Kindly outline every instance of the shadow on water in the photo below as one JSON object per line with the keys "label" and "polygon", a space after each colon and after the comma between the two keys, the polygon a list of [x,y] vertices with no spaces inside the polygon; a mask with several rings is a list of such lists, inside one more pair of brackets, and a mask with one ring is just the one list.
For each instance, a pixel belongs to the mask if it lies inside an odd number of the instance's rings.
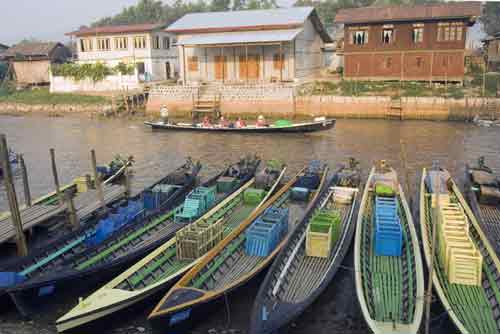
{"label": "shadow on water", "polygon": [[[178,132],[174,133],[152,131],[137,121],[115,120],[94,120],[76,117],[57,118],[0,116],[0,133],[7,134],[8,143],[16,152],[23,153],[27,164],[31,189],[34,198],[54,189],[50,167],[48,148],[55,148],[59,175],[62,185],[90,170],[89,150],[95,148],[99,163],[107,163],[118,153],[134,156],[136,161],[134,169],[134,189],[138,191],[182,163],[187,156],[201,160],[204,167],[202,175],[211,174],[225,165],[248,153],[256,153],[264,159],[280,159],[287,163],[291,173],[298,170],[311,159],[320,159],[333,168],[352,155],[360,161],[366,178],[374,160],[385,159],[401,172],[402,183],[406,186],[401,159],[401,141],[405,142],[407,172],[410,186],[409,197],[416,201],[417,178],[422,168],[437,160],[462,184],[465,163],[474,161],[479,155],[484,155],[487,162],[496,172],[500,172],[500,128],[479,128],[469,124],[419,121],[339,120],[332,131],[311,134],[267,135],[245,135]],[[354,289],[352,250],[344,262],[344,267],[317,301],[285,329],[283,333],[338,333],[355,334],[368,332],[360,313]],[[230,318],[224,305],[220,305],[202,322],[196,324],[191,333],[223,332],[230,333],[246,332],[253,300],[257,292],[260,281],[258,279],[229,296]],[[88,295],[93,289],[76,287],[62,293],[49,305],[44,305],[31,322],[22,320],[14,311],[1,314],[0,333],[55,333],[54,320],[76,304],[76,297]],[[130,311],[123,312],[108,320],[99,323],[98,329],[78,333],[132,333],[151,332],[146,317],[154,306],[154,301]],[[433,312],[433,333],[447,332],[452,328],[439,303],[435,301]],[[0,211],[9,208],[2,185],[0,191]],[[20,202],[23,203],[21,179],[16,178],[16,186]]]}

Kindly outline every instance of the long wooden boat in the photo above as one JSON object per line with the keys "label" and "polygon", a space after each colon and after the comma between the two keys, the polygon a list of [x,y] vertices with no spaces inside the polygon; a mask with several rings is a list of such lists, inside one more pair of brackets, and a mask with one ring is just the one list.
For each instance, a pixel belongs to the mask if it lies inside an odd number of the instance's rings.
{"label": "long wooden boat", "polygon": [[[446,170],[437,168],[430,170],[423,170],[420,188],[420,222],[424,253],[429,271],[432,263],[432,278],[433,286],[444,308],[460,333],[465,334],[491,334],[500,332],[500,324],[497,319],[500,312],[500,261],[473,213],[467,204],[459,189]],[[448,247],[455,249],[456,245],[446,244],[444,234],[449,223],[441,217],[442,211],[451,206],[460,213],[462,225],[460,230],[465,236],[466,250],[463,254],[474,253],[474,258],[460,259],[464,261],[454,261],[447,256],[452,254]],[[435,240],[434,252],[432,248],[433,240]],[[446,253],[441,252],[446,248]],[[447,261],[449,266],[444,266]],[[453,250],[453,254],[458,252]]]}
{"label": "long wooden boat", "polygon": [[321,131],[332,129],[335,125],[335,119],[324,119],[320,120],[316,120],[308,122],[295,123],[290,125],[280,126],[271,125],[266,127],[246,126],[242,128],[213,126],[214,127],[205,127],[200,124],[186,123],[177,123],[151,122],[145,122],[145,125],[149,126],[154,130],[186,131],[209,132],[215,132],[238,133],[242,134],[249,133],[299,133]]}
{"label": "long wooden boat", "polygon": [[484,165],[484,158],[480,158],[479,163],[475,166],[466,165],[465,180],[465,192],[466,198],[481,228],[485,234],[493,248],[495,249],[497,256],[500,255],[500,181],[490,168]]}
{"label": "long wooden boat", "polygon": [[[247,283],[269,265],[285,244],[288,237],[295,227],[311,209],[317,201],[326,183],[327,167],[320,167],[312,171],[304,170],[293,178],[271,199],[269,203],[252,214],[249,218],[213,249],[185,275],[181,279],[165,296],[156,306],[148,318],[152,324],[154,328],[160,328],[164,331],[182,329],[205,317],[208,312],[213,311],[213,304],[232,291]],[[275,227],[284,223],[286,228],[281,230],[283,238],[272,249],[272,240],[276,240],[274,233],[267,233],[258,240],[253,234],[264,221],[264,217],[270,213],[274,216],[283,217],[272,212],[288,211],[288,219],[273,223]],[[310,196],[298,200],[292,199],[292,192],[296,191],[297,186],[304,190],[304,179],[312,176],[316,177],[317,182],[307,182],[310,191]],[[252,236],[248,237],[250,232]]]}
{"label": "long wooden boat", "polygon": [[[297,227],[271,266],[263,282],[253,305],[249,333],[274,333],[303,312],[324,290],[330,283],[342,262],[350,246],[355,230],[355,210],[358,206],[358,195],[360,183],[360,172],[355,163],[350,166],[339,169],[329,183],[328,189],[321,197],[317,204]],[[311,226],[311,222],[316,213],[331,215],[338,215],[338,225],[329,233],[321,233],[314,232]],[[335,243],[331,242],[333,232],[336,239]]]}
{"label": "long wooden boat", "polygon": [[[214,240],[200,251],[186,255],[188,249],[184,242],[180,245],[177,237],[173,237],[134,265],[85,299],[78,302],[76,306],[66,314],[57,320],[56,325],[58,331],[63,331],[90,323],[143,301],[159,292],[168,289],[179,277],[200,260],[207,250],[214,246],[218,239]],[[192,230],[201,224],[207,224],[217,230],[221,238],[229,233],[234,229],[254,210],[263,204],[277,189],[284,175],[286,168],[282,168],[271,181],[270,187],[264,186],[268,191],[263,200],[250,202],[245,199],[246,194],[257,186],[255,178],[249,180],[241,187],[196,221],[177,233],[178,236],[186,231]]]}
{"label": "long wooden boat", "polygon": [[[382,162],[380,167],[373,168],[366,183],[358,215],[354,247],[355,286],[362,313],[371,331],[376,334],[416,334],[420,328],[424,306],[424,286],[423,267],[417,235],[409,207],[395,171]],[[397,231],[395,238],[388,241],[389,236],[385,224],[393,224],[389,227]],[[390,191],[385,194],[378,190],[388,186]],[[386,223],[384,215],[390,216],[390,223]],[[386,212],[387,205],[391,206]]]}
{"label": "long wooden boat", "polygon": [[[3,264],[0,268],[0,295],[6,292],[10,294],[19,310],[24,314],[28,313],[23,301],[26,294],[30,297],[41,295],[48,295],[52,293],[56,285],[67,279],[83,274],[93,273],[91,266],[79,267],[86,260],[95,260],[100,254],[99,261],[91,262],[95,267],[99,267],[99,274],[103,275],[107,265],[111,266],[116,262],[108,263],[114,255],[113,261],[121,263],[121,257],[134,256],[134,252],[140,252],[147,243],[140,247],[124,242],[126,234],[130,235],[135,228],[144,228],[134,235],[138,238],[142,238],[146,241],[161,232],[162,224],[157,217],[166,210],[170,210],[182,200],[187,193],[195,184],[197,175],[201,167],[199,164],[193,165],[189,163],[182,166],[156,182],[134,197],[113,203],[105,215],[94,215],[77,230],[49,242],[34,251],[28,256],[14,259]],[[158,203],[153,207],[143,207],[143,197],[146,192],[152,193],[154,188],[168,188],[168,192],[158,195]],[[124,246],[118,249],[110,248],[114,245]],[[68,270],[69,267],[75,271]]]}

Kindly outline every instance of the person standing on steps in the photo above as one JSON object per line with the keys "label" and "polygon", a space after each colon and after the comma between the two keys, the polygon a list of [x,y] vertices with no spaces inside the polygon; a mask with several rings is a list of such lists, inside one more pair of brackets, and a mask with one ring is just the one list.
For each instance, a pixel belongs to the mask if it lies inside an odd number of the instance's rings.
{"label": "person standing on steps", "polygon": [[169,111],[165,105],[162,105],[160,111],[160,115],[161,119],[164,124],[168,124]]}

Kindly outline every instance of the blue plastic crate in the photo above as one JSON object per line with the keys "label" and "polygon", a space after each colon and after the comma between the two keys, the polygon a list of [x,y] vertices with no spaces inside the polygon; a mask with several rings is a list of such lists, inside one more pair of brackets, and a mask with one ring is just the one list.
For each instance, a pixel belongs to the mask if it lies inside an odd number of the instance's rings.
{"label": "blue plastic crate", "polygon": [[319,186],[320,182],[320,177],[316,174],[307,174],[300,177],[299,178],[294,185],[296,187],[306,188],[312,190],[316,189]]}
{"label": "blue plastic crate", "polygon": [[252,256],[259,256],[264,257],[269,255],[276,247],[280,240],[280,236],[279,225],[274,224],[270,224],[272,228],[263,228],[251,226],[245,233],[246,240],[245,241],[245,251],[247,255]]}
{"label": "blue plastic crate", "polygon": [[396,198],[380,197],[378,195],[375,199],[375,230],[374,234],[375,252],[376,256],[401,256],[402,251],[403,233],[398,214]]}

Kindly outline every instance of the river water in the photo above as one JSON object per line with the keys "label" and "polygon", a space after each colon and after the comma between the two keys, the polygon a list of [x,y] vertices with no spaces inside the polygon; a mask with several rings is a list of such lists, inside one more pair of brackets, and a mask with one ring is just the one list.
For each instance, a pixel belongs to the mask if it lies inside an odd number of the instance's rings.
{"label": "river water", "polygon": [[[115,154],[133,155],[136,162],[134,168],[134,189],[141,189],[180,164],[189,156],[202,162],[205,173],[210,174],[228,163],[248,153],[255,153],[264,159],[279,159],[287,163],[292,171],[296,171],[311,159],[320,159],[332,168],[352,156],[360,160],[365,177],[374,161],[384,158],[399,171],[403,185],[410,186],[410,196],[414,197],[421,169],[432,164],[435,159],[462,183],[465,164],[472,162],[480,155],[484,155],[488,164],[496,171],[500,171],[500,128],[481,128],[470,124],[446,122],[365,120],[338,120],[335,128],[330,131],[310,134],[266,135],[249,135],[157,132],[145,127],[140,120],[95,120],[84,117],[73,117],[52,118],[41,116],[0,116],[0,133],[6,133],[9,146],[19,153],[23,153],[27,165],[32,196],[36,198],[54,189],[50,166],[49,148],[55,148],[59,177],[62,185],[90,170],[90,149],[96,149],[98,163],[108,163]],[[346,328],[352,328],[354,333],[364,333],[352,287],[351,276],[347,267],[335,283],[315,305],[287,331],[295,333],[314,331],[321,333],[350,333]],[[256,292],[256,285],[234,297],[229,319],[223,307],[199,326],[199,333],[211,328],[225,327],[230,320],[230,328],[244,330],[251,305],[251,300]],[[147,327],[143,319],[145,312],[129,318],[129,322]],[[0,189],[0,211],[9,208],[2,185]],[[47,332],[55,330],[49,323],[54,320],[55,313],[40,319],[47,323]],[[22,203],[22,181],[16,177],[16,188]],[[119,331],[125,324],[111,325],[105,332]],[[11,314],[11,326],[15,326],[16,316]],[[339,301],[343,301],[343,309],[339,308]],[[60,309],[54,313],[65,311]]]}

